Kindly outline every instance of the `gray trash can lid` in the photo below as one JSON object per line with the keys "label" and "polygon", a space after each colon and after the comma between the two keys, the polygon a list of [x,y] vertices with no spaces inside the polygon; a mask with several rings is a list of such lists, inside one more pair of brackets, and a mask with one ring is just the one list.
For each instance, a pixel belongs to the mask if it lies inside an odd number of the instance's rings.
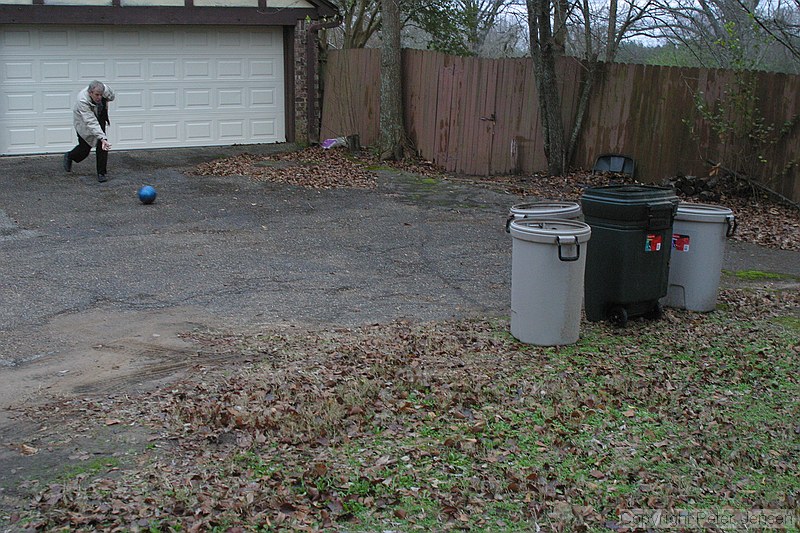
{"label": "gray trash can lid", "polygon": [[733,213],[731,209],[725,207],[707,204],[698,204],[686,202],[679,202],[675,220],[698,222],[724,223],[733,217]]}
{"label": "gray trash can lid", "polygon": [[591,233],[591,227],[587,224],[576,220],[564,219],[542,219],[523,218],[513,220],[510,225],[510,232],[513,237],[526,241],[553,244],[558,244],[560,239],[581,243],[589,240]]}
{"label": "gray trash can lid", "polygon": [[581,213],[581,209],[579,204],[575,202],[553,201],[542,201],[538,202],[522,203],[511,206],[510,215],[516,217],[555,218],[568,218],[573,217],[577,218]]}

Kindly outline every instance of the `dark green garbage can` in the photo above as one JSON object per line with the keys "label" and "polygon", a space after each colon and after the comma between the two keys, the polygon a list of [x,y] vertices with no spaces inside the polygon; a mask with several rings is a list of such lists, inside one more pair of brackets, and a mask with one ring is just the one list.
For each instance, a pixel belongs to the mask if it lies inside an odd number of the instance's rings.
{"label": "dark green garbage can", "polygon": [[660,318],[661,312],[660,299],[666,295],[668,287],[670,255],[673,223],[679,201],[672,188],[638,185],[613,185],[586,189],[580,199],[585,221],[592,229],[592,245],[587,247],[584,290],[584,305],[587,321],[606,320],[623,327],[631,317]]}

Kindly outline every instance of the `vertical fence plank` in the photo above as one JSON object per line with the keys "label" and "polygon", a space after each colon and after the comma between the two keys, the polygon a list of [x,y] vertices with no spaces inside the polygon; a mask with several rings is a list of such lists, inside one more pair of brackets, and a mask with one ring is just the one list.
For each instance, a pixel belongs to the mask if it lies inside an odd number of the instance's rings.
{"label": "vertical fence plank", "polygon": [[450,61],[449,64],[443,64],[439,71],[439,81],[437,95],[436,120],[436,141],[433,161],[447,170],[452,170],[448,159],[450,139],[453,123],[452,116],[454,112],[453,108],[454,96],[456,81],[456,66],[454,61]]}

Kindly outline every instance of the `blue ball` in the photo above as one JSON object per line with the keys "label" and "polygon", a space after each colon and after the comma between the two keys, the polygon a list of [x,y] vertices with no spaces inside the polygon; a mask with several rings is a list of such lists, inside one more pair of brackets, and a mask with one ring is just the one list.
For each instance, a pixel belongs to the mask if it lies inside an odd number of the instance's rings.
{"label": "blue ball", "polygon": [[141,187],[138,191],[138,197],[143,204],[152,204],[156,198],[157,194],[155,188],[149,185],[146,185]]}

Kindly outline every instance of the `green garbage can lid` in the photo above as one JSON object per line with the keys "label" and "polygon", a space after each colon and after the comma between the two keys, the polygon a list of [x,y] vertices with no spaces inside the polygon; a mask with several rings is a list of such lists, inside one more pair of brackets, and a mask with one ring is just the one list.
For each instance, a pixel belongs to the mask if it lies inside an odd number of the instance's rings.
{"label": "green garbage can lid", "polygon": [[582,200],[587,198],[594,199],[607,200],[616,203],[629,203],[638,204],[656,199],[656,200],[677,198],[675,192],[672,188],[668,187],[645,185],[621,184],[587,188],[582,195]]}

